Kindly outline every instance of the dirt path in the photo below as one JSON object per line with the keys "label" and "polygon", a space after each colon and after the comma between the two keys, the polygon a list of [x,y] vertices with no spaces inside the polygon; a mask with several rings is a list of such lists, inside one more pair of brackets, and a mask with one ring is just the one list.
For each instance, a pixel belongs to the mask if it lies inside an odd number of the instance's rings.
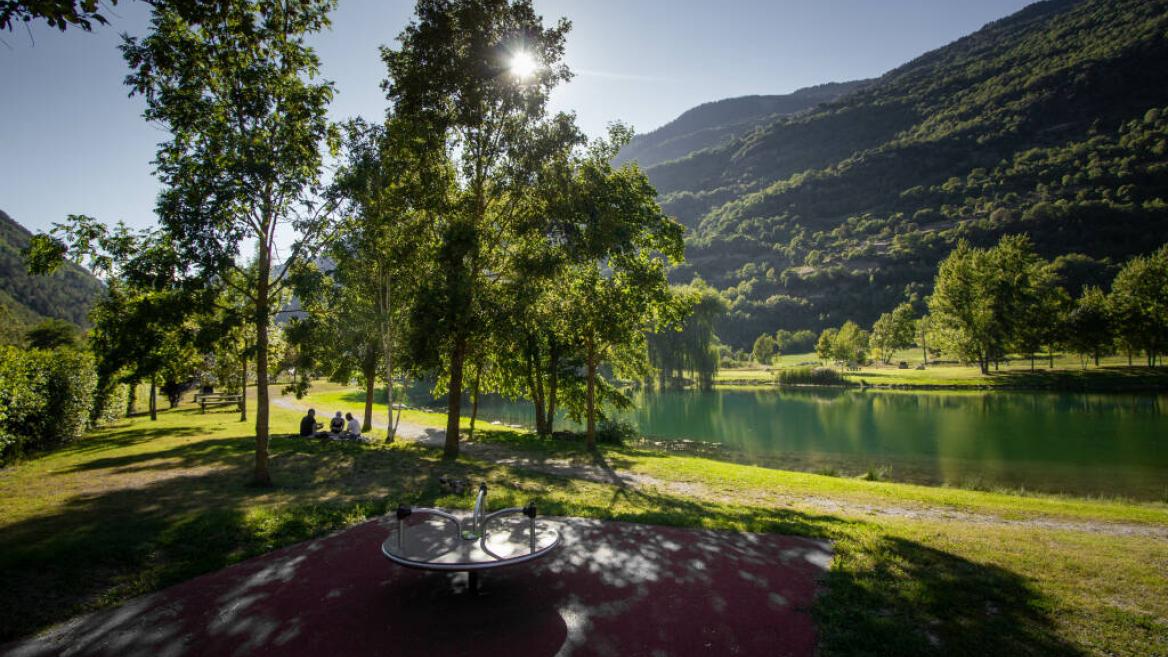
{"label": "dirt path", "polygon": [[[734,501],[769,506],[792,506],[826,512],[852,515],[950,521],[990,525],[1072,531],[1121,536],[1141,536],[1168,540],[1168,526],[1040,517],[1013,519],[990,514],[981,514],[943,507],[872,504],[810,495],[806,496],[775,494],[763,495],[748,492],[736,494]],[[714,491],[701,483],[665,480],[644,474],[613,468],[603,461],[589,463],[567,458],[536,457],[500,446],[481,443],[462,443],[464,452],[501,465],[553,475],[615,485],[631,489],[653,489],[675,495],[713,499],[726,497],[726,491]],[[399,424],[398,437],[432,447],[443,447],[445,430],[403,421]],[[305,410],[308,406],[294,399],[277,397],[274,402],[285,408]],[[374,427],[384,431],[386,423],[374,420]]]}

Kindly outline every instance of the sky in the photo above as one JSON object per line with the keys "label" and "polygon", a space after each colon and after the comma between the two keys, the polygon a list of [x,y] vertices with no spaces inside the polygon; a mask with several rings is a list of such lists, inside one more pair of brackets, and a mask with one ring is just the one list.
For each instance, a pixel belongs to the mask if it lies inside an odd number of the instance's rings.
{"label": "sky", "polygon": [[[741,95],[786,93],[814,84],[874,77],[1022,8],[1031,0],[564,0],[532,0],[547,25],[564,16],[572,22],[565,58],[576,78],[554,91],[551,110],[575,111],[578,123],[590,136],[602,135],[608,122],[620,120],[646,133],[700,103]],[[137,228],[154,224],[154,203],[159,187],[150,165],[158,143],[169,138],[165,129],[142,120],[143,101],[129,97],[123,82],[128,70],[117,47],[123,34],[143,35],[148,22],[148,6],[134,0],[123,0],[105,13],[111,22],[88,33],[71,28],[63,34],[40,23],[0,33],[0,209],[33,231],[46,230],[70,214],[86,214],[110,223],[121,220]],[[379,85],[386,75],[377,48],[393,41],[413,16],[413,0],[339,0],[331,30],[309,38],[321,58],[323,77],[335,82],[338,93],[329,111],[335,121],[357,116],[377,121],[384,116],[386,101]]]}

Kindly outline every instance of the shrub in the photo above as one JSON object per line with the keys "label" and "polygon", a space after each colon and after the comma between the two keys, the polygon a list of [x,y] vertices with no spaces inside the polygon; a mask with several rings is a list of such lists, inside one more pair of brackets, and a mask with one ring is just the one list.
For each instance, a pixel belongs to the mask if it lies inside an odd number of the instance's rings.
{"label": "shrub", "polygon": [[789,367],[777,371],[777,382],[782,385],[796,385],[800,384],[823,385],[843,385],[847,382],[838,371],[829,367]]}
{"label": "shrub", "polygon": [[66,443],[81,436],[90,427],[97,379],[92,356],[72,349],[48,350],[28,350],[6,347],[0,350],[0,462],[5,462],[32,449],[42,449]]}
{"label": "shrub", "polygon": [[597,443],[619,445],[638,437],[639,433],[637,428],[631,423],[625,420],[618,419],[602,418],[597,425],[596,436]]}
{"label": "shrub", "polygon": [[91,424],[95,425],[120,419],[126,416],[129,398],[129,385],[121,383],[98,386],[95,392],[91,416]]}

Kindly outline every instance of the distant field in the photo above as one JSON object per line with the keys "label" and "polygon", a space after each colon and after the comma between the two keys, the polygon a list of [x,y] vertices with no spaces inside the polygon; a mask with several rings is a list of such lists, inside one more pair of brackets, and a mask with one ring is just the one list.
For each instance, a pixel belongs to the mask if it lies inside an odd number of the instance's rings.
{"label": "distant field", "polygon": [[[1141,367],[1139,357],[1134,361],[1135,367],[1128,367],[1126,356],[1113,356],[1101,359],[1099,368],[1089,362],[1086,367],[1076,354],[1055,354],[1053,370],[1047,358],[1035,359],[1032,371],[1030,359],[1013,359],[994,368],[989,375],[983,375],[976,366],[962,365],[943,359],[922,369],[915,369],[923,362],[920,350],[904,350],[896,354],[890,365],[872,364],[844,374],[849,382],[868,385],[939,387],[1022,387],[1095,388],[1168,387],[1168,367],[1151,368]],[[715,383],[726,385],[741,384],[758,384],[773,381],[777,369],[821,362],[814,353],[782,355],[769,367],[755,365],[743,368],[724,368],[715,377]],[[900,361],[908,364],[906,369],[898,368]]]}

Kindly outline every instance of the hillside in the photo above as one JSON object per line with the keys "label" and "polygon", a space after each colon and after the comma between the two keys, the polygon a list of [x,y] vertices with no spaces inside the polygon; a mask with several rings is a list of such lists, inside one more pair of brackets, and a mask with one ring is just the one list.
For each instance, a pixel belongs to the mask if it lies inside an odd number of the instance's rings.
{"label": "hillside", "polygon": [[703,149],[647,168],[665,208],[689,226],[688,264],[673,273],[678,282],[699,275],[728,295],[733,310],[718,334],[735,346],[746,346],[760,333],[781,328],[819,328],[851,318],[867,324],[910,292],[927,293],[935,265],[961,236],[983,245],[1006,233],[1029,232],[1043,256],[1064,258],[1067,289],[1077,292],[1082,283],[1105,279],[1118,261],[1168,240],[1168,0],[1055,0],[1038,3],[892,71],[855,92],[804,113],[778,119],[717,147]]}
{"label": "hillside", "polygon": [[29,243],[31,233],[0,210],[0,311],[5,313],[6,335],[19,335],[26,328],[46,318],[57,318],[69,321],[83,327],[88,326],[87,312],[102,289],[100,282],[81,268],[71,265],[50,276],[30,276],[25,267],[21,252]]}
{"label": "hillside", "polygon": [[780,118],[803,112],[862,88],[871,81],[859,80],[840,83],[829,83],[800,89],[789,94],[777,95],[758,95],[730,98],[703,104],[688,110],[672,121],[649,133],[637,135],[613,160],[618,164],[635,160],[643,169],[684,156],[692,152],[724,145]]}

